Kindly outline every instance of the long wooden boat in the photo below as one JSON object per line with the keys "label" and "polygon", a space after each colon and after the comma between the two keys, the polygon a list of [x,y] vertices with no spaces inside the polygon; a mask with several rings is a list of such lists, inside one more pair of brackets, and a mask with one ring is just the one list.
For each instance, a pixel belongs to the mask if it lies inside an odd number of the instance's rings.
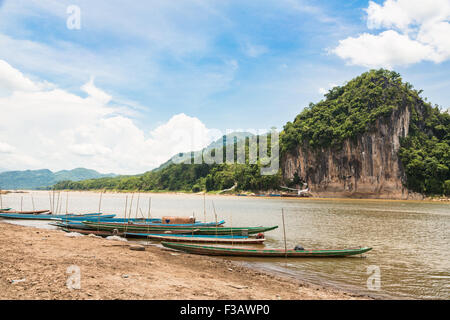
{"label": "long wooden boat", "polygon": [[26,211],[12,211],[10,210],[6,213],[23,214],[39,214],[48,213],[49,215],[50,211],[51,210],[42,210]]}
{"label": "long wooden boat", "polygon": [[160,231],[185,231],[196,234],[211,235],[245,235],[261,233],[276,229],[279,226],[265,227],[206,227],[195,225],[179,225],[147,224],[126,224],[102,222],[86,221],[81,222],[91,228],[101,230],[111,230],[116,229],[120,231],[135,233],[160,233]]}
{"label": "long wooden boat", "polygon": [[371,250],[369,247],[345,249],[331,250],[295,250],[273,249],[238,248],[234,247],[212,246],[208,246],[188,244],[168,242],[162,242],[162,245],[169,248],[195,254],[221,256],[259,257],[293,257],[297,258],[304,257],[343,257],[362,254]]}
{"label": "long wooden boat", "polygon": [[[166,226],[169,224],[161,224],[161,219],[157,218],[148,219],[134,218],[126,219],[128,218],[113,218],[105,215],[97,217],[90,217],[86,218],[80,217],[73,218],[69,217],[63,219],[57,218],[53,220],[60,220],[49,224],[54,226],[63,227],[67,227],[83,229],[90,229],[90,227],[82,223],[82,221],[105,222],[114,223],[117,227],[116,223],[123,224],[132,223],[133,225],[144,226],[150,225],[154,226],[161,225]],[[207,226],[211,225],[211,223],[195,223],[194,226]],[[172,223],[168,226],[174,226]],[[222,221],[218,223],[225,223]],[[97,226],[96,229],[100,229]],[[184,224],[181,226],[185,226]],[[188,233],[189,231],[185,232]],[[212,224],[215,225],[215,223]]]}
{"label": "long wooden boat", "polygon": [[0,208],[0,212],[6,212],[12,210],[12,208],[2,208],[1,210]]}
{"label": "long wooden boat", "polygon": [[[149,235],[148,233],[129,233],[125,232],[107,231],[91,229],[84,229],[66,227],[61,229],[67,232],[75,232],[86,235],[92,234],[101,236],[103,237],[115,235],[122,237],[129,238],[138,238],[147,239]],[[184,231],[173,231],[173,232],[169,233],[173,235],[178,234],[185,234],[188,232]]]}
{"label": "long wooden boat", "polygon": [[183,235],[185,234],[177,235],[164,235],[151,234],[146,237],[150,240],[156,241],[173,242],[204,243],[227,244],[263,244],[266,239],[264,238],[251,238],[244,236],[231,236],[199,235]]}
{"label": "long wooden boat", "polygon": [[[96,217],[92,215],[87,216],[79,215],[65,215],[43,214],[26,214],[4,213],[0,213],[0,218],[9,219],[17,219],[38,220],[52,220],[56,218],[58,218],[63,219],[68,217],[74,219],[85,220],[83,219],[89,218]],[[116,215],[109,215],[110,217],[114,217]]]}

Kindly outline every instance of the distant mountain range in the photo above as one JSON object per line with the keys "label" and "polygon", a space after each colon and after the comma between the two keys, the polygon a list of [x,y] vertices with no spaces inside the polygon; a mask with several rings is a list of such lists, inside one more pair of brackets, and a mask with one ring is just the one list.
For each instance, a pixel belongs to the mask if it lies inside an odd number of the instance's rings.
{"label": "distant mountain range", "polygon": [[37,170],[13,171],[9,171],[0,173],[0,189],[8,190],[27,189],[40,189],[49,187],[60,181],[68,180],[77,181],[107,177],[113,177],[117,175],[113,174],[102,174],[94,170],[82,168],[78,168],[71,170],[64,170],[56,172],[53,172],[47,169]]}

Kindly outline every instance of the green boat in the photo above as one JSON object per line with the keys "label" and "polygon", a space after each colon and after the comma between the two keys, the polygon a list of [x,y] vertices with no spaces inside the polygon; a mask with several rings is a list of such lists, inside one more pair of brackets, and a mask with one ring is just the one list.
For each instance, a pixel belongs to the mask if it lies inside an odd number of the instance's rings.
{"label": "green boat", "polygon": [[345,249],[327,250],[296,250],[274,249],[261,249],[247,248],[227,246],[228,247],[220,246],[209,246],[188,244],[167,242],[162,242],[162,246],[169,248],[195,254],[205,255],[224,256],[256,257],[279,257],[277,258],[286,257],[298,258],[313,257],[343,257],[362,254],[371,250],[369,247]]}
{"label": "green boat", "polygon": [[198,235],[245,235],[262,233],[276,229],[279,226],[265,227],[205,227],[193,225],[184,226],[182,225],[164,225],[160,224],[156,225],[148,224],[135,224],[113,223],[89,221],[83,221],[83,224],[93,229],[98,230],[111,231],[115,229],[120,232],[136,232],[157,233],[169,231],[186,231]]}

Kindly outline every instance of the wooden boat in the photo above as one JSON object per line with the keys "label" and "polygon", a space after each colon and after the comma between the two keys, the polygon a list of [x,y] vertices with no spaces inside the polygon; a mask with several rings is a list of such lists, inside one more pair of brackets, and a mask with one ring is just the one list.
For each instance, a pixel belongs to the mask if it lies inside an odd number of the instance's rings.
{"label": "wooden boat", "polygon": [[50,210],[42,210],[26,211],[14,211],[8,210],[7,214],[8,213],[21,214],[41,214],[45,213],[50,214]]}
{"label": "wooden boat", "polygon": [[186,231],[190,233],[208,235],[245,235],[261,233],[276,229],[279,226],[265,227],[232,227],[234,228],[226,227],[205,227],[193,224],[194,225],[174,225],[152,224],[126,224],[90,221],[83,221],[82,223],[91,228],[101,230],[109,230],[118,229],[118,231],[122,231],[134,233],[159,233],[162,231]]}
{"label": "wooden boat", "polygon": [[201,243],[205,243],[228,244],[263,244],[266,238],[251,238],[244,236],[225,236],[203,235],[191,235],[187,234],[175,235],[165,235],[149,234],[147,237],[149,240],[169,242],[178,242]]}
{"label": "wooden boat", "polygon": [[162,242],[162,245],[169,248],[195,254],[221,256],[259,257],[293,257],[297,258],[304,257],[344,257],[354,255],[362,254],[373,249],[368,247],[333,250],[296,250],[270,249],[238,248],[234,247],[214,246],[208,246],[178,243],[168,242]]}
{"label": "wooden boat", "polygon": [[[147,239],[149,235],[150,234],[144,233],[130,233],[114,231],[106,231],[90,229],[68,228],[62,228],[63,231],[70,232],[75,232],[86,235],[92,234],[104,237],[116,235],[117,236],[128,238],[140,238]],[[178,231],[183,233],[184,234],[187,232],[185,231]],[[176,230],[175,232],[170,234],[178,234]]]}
{"label": "wooden boat", "polygon": [[[42,214],[26,214],[4,213],[0,213],[0,218],[9,219],[18,219],[39,220],[52,220],[56,218],[64,219],[66,218],[70,218],[74,219],[83,220],[90,217],[96,217],[92,215],[84,216],[86,215],[64,215]],[[114,217],[116,215],[109,215],[110,217]]]}
{"label": "wooden boat", "polygon": [[12,208],[2,208],[1,210],[0,208],[0,212],[6,212],[12,210]]}

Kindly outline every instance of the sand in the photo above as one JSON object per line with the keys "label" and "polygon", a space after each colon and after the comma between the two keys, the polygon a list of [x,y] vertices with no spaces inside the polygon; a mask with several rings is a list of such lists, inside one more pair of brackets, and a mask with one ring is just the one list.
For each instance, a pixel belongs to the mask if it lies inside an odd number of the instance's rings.
{"label": "sand", "polygon": [[[340,291],[282,277],[245,267],[239,263],[222,258],[193,255],[169,250],[154,246],[146,246],[144,251],[129,250],[130,243],[86,236],[69,238],[64,231],[40,229],[0,222],[0,299],[121,299],[228,299],[236,300],[259,299],[290,299],[358,299],[365,298],[353,294]],[[80,288],[76,290],[77,282],[69,281],[75,289],[68,289],[67,282],[69,278],[77,280],[77,275],[68,274],[68,269],[71,265],[74,270],[80,269]]]}

